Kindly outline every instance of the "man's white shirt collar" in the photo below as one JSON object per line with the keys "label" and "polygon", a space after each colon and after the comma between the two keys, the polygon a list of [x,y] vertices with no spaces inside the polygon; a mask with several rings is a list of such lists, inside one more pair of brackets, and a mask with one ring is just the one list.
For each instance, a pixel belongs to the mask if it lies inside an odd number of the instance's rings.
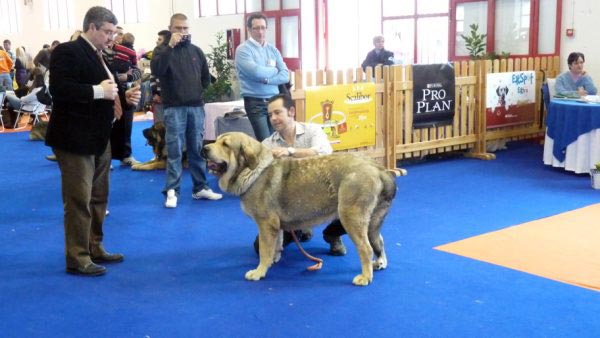
{"label": "man's white shirt collar", "polygon": [[[295,121],[295,135],[301,135],[305,133],[305,129],[306,129],[304,124],[299,123]],[[285,142],[280,133],[279,132],[275,132],[273,136],[275,141],[280,140]]]}
{"label": "man's white shirt collar", "polygon": [[252,43],[259,47],[266,47],[267,43],[268,44],[266,40],[264,44],[265,45],[262,45],[257,41],[251,37],[250,36],[248,40]]}

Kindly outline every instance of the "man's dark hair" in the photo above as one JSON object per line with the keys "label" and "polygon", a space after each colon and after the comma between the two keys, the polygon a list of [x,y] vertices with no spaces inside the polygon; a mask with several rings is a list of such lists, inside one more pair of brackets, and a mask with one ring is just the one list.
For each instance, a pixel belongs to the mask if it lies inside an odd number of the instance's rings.
{"label": "man's dark hair", "polygon": [[5,43],[9,43],[10,45],[11,41],[8,39],[6,39],[2,42]]}
{"label": "man's dark hair", "polygon": [[90,24],[94,24],[94,25],[98,30],[106,22],[111,23],[117,25],[118,21],[115,15],[111,11],[104,7],[98,6],[91,7],[86,13],[83,22],[83,32],[88,32]]}
{"label": "man's dark hair", "polygon": [[267,105],[279,99],[283,99],[283,105],[286,109],[290,110],[290,108],[294,107],[295,109],[294,102],[290,96],[286,94],[281,93],[275,95],[268,99]]}
{"label": "man's dark hair", "polygon": [[55,40],[51,43],[51,47],[54,47],[60,44],[60,41],[56,40]]}
{"label": "man's dark hair", "polygon": [[260,13],[253,13],[249,15],[247,19],[247,28],[250,29],[252,28],[252,21],[256,19],[261,19],[265,20],[265,23],[267,23],[267,18],[264,14]]}
{"label": "man's dark hair", "polygon": [[585,58],[583,53],[579,52],[573,52],[569,54],[567,61],[568,61],[568,65],[570,66],[580,58],[585,62]]}
{"label": "man's dark hair", "polygon": [[163,37],[163,44],[168,44],[169,41],[171,36],[171,32],[168,30],[162,30],[158,32],[158,35]]}
{"label": "man's dark hair", "polygon": [[50,47],[51,46],[47,44],[43,44],[43,48],[41,49],[45,49]]}
{"label": "man's dark hair", "polygon": [[182,13],[176,13],[175,15],[174,13],[170,19],[169,29],[171,27],[175,19],[176,20],[185,20],[187,21],[188,19],[186,15]]}

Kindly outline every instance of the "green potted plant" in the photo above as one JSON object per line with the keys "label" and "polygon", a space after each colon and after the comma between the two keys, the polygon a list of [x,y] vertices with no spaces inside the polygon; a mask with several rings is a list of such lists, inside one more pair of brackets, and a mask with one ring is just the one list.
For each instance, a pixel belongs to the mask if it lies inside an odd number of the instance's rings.
{"label": "green potted plant", "polygon": [[598,164],[595,164],[595,169],[591,169],[590,172],[592,187],[595,189],[600,189],[600,163],[596,163]]}
{"label": "green potted plant", "polygon": [[487,34],[481,34],[478,32],[479,26],[475,22],[469,26],[470,30],[469,36],[462,34],[461,35],[465,42],[466,48],[469,52],[469,56],[474,60],[483,59],[490,59],[490,60],[506,58],[510,57],[510,53],[506,52],[501,52],[499,55],[495,52],[486,53],[486,40]]}
{"label": "green potted plant", "polygon": [[479,29],[478,24],[474,23],[469,26],[470,30],[470,35],[468,36],[461,34],[461,36],[465,42],[466,48],[469,52],[469,56],[474,59],[477,59],[484,55],[485,51],[487,34],[479,34],[478,29]]}
{"label": "green potted plant", "polygon": [[233,66],[231,62],[227,57],[227,44],[222,31],[215,34],[216,40],[216,45],[211,45],[212,51],[206,56],[211,74],[215,79],[211,84],[204,92],[204,98],[205,102],[212,102],[225,101],[229,100],[232,93],[232,89],[231,74]]}

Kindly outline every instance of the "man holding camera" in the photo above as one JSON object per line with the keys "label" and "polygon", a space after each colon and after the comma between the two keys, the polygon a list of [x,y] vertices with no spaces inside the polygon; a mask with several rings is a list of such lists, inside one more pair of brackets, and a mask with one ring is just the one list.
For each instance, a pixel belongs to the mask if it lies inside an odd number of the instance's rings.
{"label": "man holding camera", "polygon": [[188,162],[193,184],[192,198],[216,200],[221,199],[223,195],[215,193],[208,187],[205,172],[205,161],[200,155],[200,149],[203,142],[205,113],[204,109],[203,92],[210,83],[209,68],[203,51],[198,47],[192,44],[187,18],[184,14],[178,13],[171,17],[169,28],[171,36],[167,44],[159,45],[154,49],[151,65],[152,72],[159,80],[161,84],[161,97],[164,107],[164,121],[166,128],[167,166],[167,180],[163,192],[166,196],[165,208],[175,208],[180,191],[182,171],[182,153],[184,144],[186,145]]}

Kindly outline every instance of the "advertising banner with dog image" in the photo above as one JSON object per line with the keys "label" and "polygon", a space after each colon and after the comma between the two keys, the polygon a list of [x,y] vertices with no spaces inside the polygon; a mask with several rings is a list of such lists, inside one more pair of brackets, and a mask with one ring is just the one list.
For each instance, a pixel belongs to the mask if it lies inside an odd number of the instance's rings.
{"label": "advertising banner with dog image", "polygon": [[486,88],[486,124],[488,129],[492,128],[522,124],[533,123],[535,114],[535,87],[536,83],[534,71],[518,71],[520,72],[494,73],[487,74]]}
{"label": "advertising banner with dog image", "polygon": [[306,123],[318,124],[325,132],[334,150],[342,150],[375,145],[376,125],[375,85],[371,83],[356,83],[358,84],[339,85],[309,88],[306,89]]}
{"label": "advertising banner with dog image", "polygon": [[453,64],[449,63],[443,64],[413,65],[413,128],[425,128],[442,126],[452,124],[454,118],[455,102],[455,77]]}

